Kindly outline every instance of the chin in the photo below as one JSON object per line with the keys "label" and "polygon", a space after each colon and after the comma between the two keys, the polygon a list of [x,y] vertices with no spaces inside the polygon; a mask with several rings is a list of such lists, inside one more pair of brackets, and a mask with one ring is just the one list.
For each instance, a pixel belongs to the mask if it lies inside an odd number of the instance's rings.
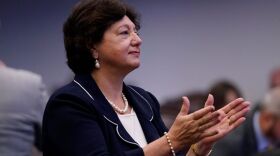
{"label": "chin", "polygon": [[131,64],[129,67],[128,71],[131,72],[139,67],[140,67],[140,63],[136,64]]}
{"label": "chin", "polygon": [[132,70],[136,69],[140,67],[140,63],[136,64],[134,64],[131,68]]}
{"label": "chin", "polygon": [[140,67],[140,62],[139,62],[135,65],[135,69],[139,67]]}
{"label": "chin", "polygon": [[134,60],[136,61],[131,61],[130,64],[131,67],[134,68],[138,68],[140,65],[140,60]]}

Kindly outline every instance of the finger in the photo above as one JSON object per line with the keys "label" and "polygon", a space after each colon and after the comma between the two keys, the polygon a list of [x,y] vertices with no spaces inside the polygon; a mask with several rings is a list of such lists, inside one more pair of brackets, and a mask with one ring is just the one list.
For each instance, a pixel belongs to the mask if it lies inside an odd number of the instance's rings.
{"label": "finger", "polygon": [[208,137],[214,136],[218,134],[218,131],[216,130],[210,130],[212,131],[207,131],[203,132],[200,136],[200,140],[205,138]]}
{"label": "finger", "polygon": [[229,119],[223,119],[223,121],[219,121],[222,123],[220,125],[220,122],[218,128],[215,129],[219,132],[215,135],[207,137],[202,140],[203,143],[214,143],[223,137],[227,134],[228,134],[231,129],[230,128],[234,129],[232,128],[235,128],[233,126],[231,127],[229,125]]}
{"label": "finger", "polygon": [[221,121],[226,117],[228,116],[224,113],[224,110],[223,112],[220,108],[217,112],[221,115],[219,115],[219,120]]}
{"label": "finger", "polygon": [[202,126],[202,125],[206,124],[211,121],[214,120],[218,120],[219,114],[218,112],[212,112],[214,113],[209,113],[203,117],[198,120],[198,125]]}
{"label": "finger", "polygon": [[222,133],[218,133],[214,135],[213,135],[203,138],[203,140],[201,142],[204,144],[210,144],[214,143],[224,136],[224,134]]}
{"label": "finger", "polygon": [[216,120],[213,120],[201,126],[200,126],[198,130],[200,131],[204,131],[213,126],[219,123],[220,121],[218,119],[214,119]]}
{"label": "finger", "polygon": [[227,114],[230,110],[234,108],[239,104],[245,100],[243,98],[239,98],[237,99],[236,99],[231,102],[222,108],[221,109]]}
{"label": "finger", "polygon": [[214,102],[214,98],[212,94],[209,94],[204,106],[205,107],[209,106],[213,106]]}
{"label": "finger", "polygon": [[238,120],[246,115],[246,114],[249,110],[249,108],[247,107],[245,108],[239,112],[229,118],[230,122],[230,125]]}
{"label": "finger", "polygon": [[228,112],[227,116],[230,117],[235,114],[239,112],[243,109],[249,107],[250,103],[249,101],[246,101],[240,104],[235,108],[234,108]]}
{"label": "finger", "polygon": [[182,99],[183,103],[182,101],[182,106],[180,111],[179,114],[182,115],[187,115],[189,111],[190,105],[189,99],[187,97],[183,96]]}
{"label": "finger", "polygon": [[242,124],[246,119],[247,118],[244,117],[240,118],[235,122],[230,125],[229,131],[230,131],[236,128]]}
{"label": "finger", "polygon": [[235,122],[231,124],[233,125],[229,125],[231,126],[225,131],[221,132],[219,132],[215,135],[209,136],[210,137],[205,137],[202,141],[202,143],[208,144],[209,143],[214,143],[220,139],[222,138],[229,133],[234,129],[241,125],[245,120],[247,118],[243,117],[241,118],[240,118]]}
{"label": "finger", "polygon": [[191,119],[198,120],[199,119],[210,112],[214,111],[214,106],[208,106],[206,107],[194,112],[195,113],[193,113],[189,115],[193,118]]}

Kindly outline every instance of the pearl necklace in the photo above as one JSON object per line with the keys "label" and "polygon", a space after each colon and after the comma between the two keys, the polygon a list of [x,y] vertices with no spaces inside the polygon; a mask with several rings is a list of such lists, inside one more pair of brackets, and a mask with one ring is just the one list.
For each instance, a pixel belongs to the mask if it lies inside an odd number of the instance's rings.
{"label": "pearl necklace", "polygon": [[125,107],[123,108],[125,109],[121,109],[115,104],[111,101],[107,99],[107,100],[111,106],[112,106],[114,110],[120,114],[124,114],[128,109],[128,101],[124,94],[122,92],[122,98],[124,102]]}

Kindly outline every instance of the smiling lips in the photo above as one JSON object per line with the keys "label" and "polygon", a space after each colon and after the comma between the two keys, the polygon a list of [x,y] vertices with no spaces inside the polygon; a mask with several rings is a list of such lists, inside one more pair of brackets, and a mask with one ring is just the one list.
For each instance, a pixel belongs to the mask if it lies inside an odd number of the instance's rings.
{"label": "smiling lips", "polygon": [[140,55],[140,51],[131,51],[128,53],[136,56],[139,56]]}

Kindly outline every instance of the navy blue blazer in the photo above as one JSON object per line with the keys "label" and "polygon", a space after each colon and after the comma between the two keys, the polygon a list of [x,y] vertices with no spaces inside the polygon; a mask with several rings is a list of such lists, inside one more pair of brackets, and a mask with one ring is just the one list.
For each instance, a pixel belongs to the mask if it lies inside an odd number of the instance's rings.
{"label": "navy blue blazer", "polygon": [[[51,97],[45,109],[43,120],[43,152],[44,156],[85,156],[112,155],[143,156],[144,154],[142,148],[135,142],[122,125],[117,115],[104,96],[90,75],[76,75],[74,81],[55,92]],[[124,84],[123,91],[134,110],[137,115],[147,141],[149,143],[161,137],[167,129],[162,121],[159,110],[160,108],[159,104],[155,97],[150,93],[140,88],[132,86],[128,86]]]}

